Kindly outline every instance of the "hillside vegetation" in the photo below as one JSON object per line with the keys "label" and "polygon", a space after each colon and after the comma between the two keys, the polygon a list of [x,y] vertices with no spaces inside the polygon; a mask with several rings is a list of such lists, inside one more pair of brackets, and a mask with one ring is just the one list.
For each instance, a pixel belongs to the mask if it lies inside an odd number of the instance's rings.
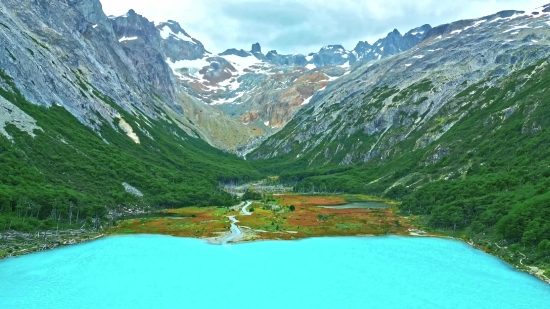
{"label": "hillside vegetation", "polygon": [[[12,89],[0,88],[0,95],[36,120],[35,137],[18,129],[14,124],[8,123],[5,129],[12,139],[0,134],[0,230],[11,229],[26,231],[39,230],[59,225],[77,224],[80,228],[86,220],[97,228],[105,224],[107,213],[132,209],[136,211],[152,208],[169,208],[196,205],[230,205],[236,202],[234,198],[219,188],[219,182],[259,178],[260,174],[234,155],[217,150],[199,139],[190,137],[170,120],[153,120],[130,114],[119,107],[109,98],[94,90],[94,94],[117,110],[125,121],[131,125],[140,142],[136,143],[122,132],[118,125],[112,126],[105,122],[101,124],[101,132],[95,132],[83,125],[64,108],[54,105],[49,108],[38,106],[27,102],[8,76],[0,71],[2,80]],[[136,188],[143,196],[126,192],[123,182]]]}
{"label": "hillside vegetation", "polygon": [[[464,235],[477,240],[489,248],[507,247],[527,253],[529,259],[550,265],[550,127],[550,106],[548,98],[550,87],[550,68],[545,60],[523,70],[510,74],[499,86],[487,87],[484,82],[471,85],[448,104],[449,108],[459,106],[464,111],[469,109],[468,116],[461,119],[434,143],[423,149],[415,149],[414,142],[426,134],[426,130],[414,131],[409,139],[395,146],[387,157],[376,159],[357,165],[310,165],[309,162],[316,160],[311,152],[297,159],[293,153],[268,160],[255,161],[255,165],[267,173],[281,174],[282,181],[298,182],[298,189],[347,192],[377,195],[401,201],[400,210],[404,213],[422,215],[427,228],[459,236]],[[351,142],[356,139],[368,140],[369,136],[362,132],[344,142]],[[444,108],[431,121],[436,122],[450,112]]]}

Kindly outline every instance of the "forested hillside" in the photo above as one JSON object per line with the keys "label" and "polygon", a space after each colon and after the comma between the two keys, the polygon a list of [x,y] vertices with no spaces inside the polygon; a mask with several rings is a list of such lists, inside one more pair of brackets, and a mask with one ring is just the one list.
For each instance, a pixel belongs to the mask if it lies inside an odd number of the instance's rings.
{"label": "forested hillside", "polygon": [[[128,208],[137,211],[149,208],[167,208],[194,205],[231,205],[236,201],[218,187],[220,181],[255,179],[261,176],[246,163],[233,155],[214,148],[199,139],[190,137],[170,120],[153,120],[128,114],[108,97],[95,90],[92,94],[117,110],[125,121],[137,124],[136,136],[141,143],[136,143],[124,133],[118,123],[114,127],[102,121],[100,133],[95,132],[82,124],[64,108],[54,105],[49,108],[34,105],[26,101],[7,74],[0,72],[2,80],[12,89],[0,88],[0,96],[36,120],[36,128],[32,132],[34,136],[17,128],[18,120],[7,123],[5,130],[8,136],[0,134],[0,229],[31,230],[78,222],[78,228],[87,219],[101,225],[109,211],[121,211]],[[6,116],[16,112],[15,108],[3,103],[1,112]],[[123,182],[138,190],[126,189]]]}
{"label": "forested hillside", "polygon": [[[400,210],[406,214],[421,215],[428,227],[484,239],[532,253],[531,257],[549,262],[550,252],[550,103],[548,95],[550,90],[550,67],[547,59],[510,75],[497,87],[484,86],[485,82],[472,85],[451,100],[450,108],[470,109],[469,116],[461,119],[435,143],[423,149],[415,149],[414,141],[426,133],[421,130],[414,132],[410,142],[401,144],[393,151],[394,155],[351,166],[327,165],[321,168],[307,165],[313,157],[304,156],[296,160],[285,156],[255,162],[256,166],[269,173],[281,173],[281,179],[288,181],[298,181],[298,187],[304,190],[314,189],[329,192],[335,191],[378,195],[401,201]],[[437,122],[449,112],[444,108],[432,121]]]}

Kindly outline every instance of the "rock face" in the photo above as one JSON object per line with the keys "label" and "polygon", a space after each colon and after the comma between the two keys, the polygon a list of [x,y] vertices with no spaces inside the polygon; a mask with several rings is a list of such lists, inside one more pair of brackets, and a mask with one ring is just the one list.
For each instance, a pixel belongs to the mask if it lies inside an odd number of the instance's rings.
{"label": "rock face", "polygon": [[1,1],[0,6],[0,19],[3,25],[0,29],[0,41],[3,48],[0,51],[0,68],[13,79],[14,83],[28,100],[36,104],[47,106],[54,104],[61,104],[83,123],[95,129],[99,129],[100,118],[106,119],[111,125],[118,115],[110,106],[91,94],[93,90],[103,93],[114,99],[123,108],[129,111],[138,110],[151,117],[155,117],[155,112],[147,103],[154,100],[148,92],[151,86],[138,78],[138,71],[118,41],[107,17],[95,11],[100,5],[99,1],[56,1],[40,2],[40,8],[30,1],[23,4],[25,9],[21,9],[22,4],[17,1]]}
{"label": "rock face", "polygon": [[[382,53],[387,50],[392,53],[410,46],[424,37],[414,49],[374,62],[360,64],[349,74],[329,84],[325,90],[315,93],[308,106],[300,111],[285,128],[261,144],[247,157],[254,159],[271,158],[284,155],[290,158],[307,158],[310,164],[321,165],[330,163],[343,165],[393,158],[406,151],[422,149],[435,143],[458,122],[490,104],[485,98],[485,93],[502,89],[512,76],[519,79],[517,87],[521,87],[521,80],[528,80],[530,75],[517,77],[518,71],[530,68],[534,72],[547,65],[550,54],[550,15],[541,8],[535,11],[507,11],[473,20],[466,20],[440,26],[431,29],[427,26],[416,29],[402,37],[395,31],[378,43],[385,48],[368,57],[384,57]],[[521,108],[512,106],[489,117],[486,121],[487,125],[499,121],[505,121]],[[426,164],[432,164],[440,160],[450,152],[448,145],[437,145],[436,152],[427,154]],[[366,42],[358,45],[358,55],[370,55],[370,47]],[[526,122],[525,133],[539,126]],[[515,96],[517,89],[507,90],[505,97]]]}
{"label": "rock face", "polygon": [[125,16],[116,17],[111,19],[112,28],[116,36],[127,56],[131,60],[133,65],[140,74],[138,78],[142,79],[145,83],[150,82],[159,94],[170,101],[175,101],[175,92],[176,92],[169,67],[165,61],[162,53],[161,44],[162,41],[154,24],[131,9]]}
{"label": "rock face", "polygon": [[252,50],[250,51],[254,54],[260,54],[262,53],[260,44],[258,43],[256,43],[252,45]]}
{"label": "rock face", "polygon": [[12,138],[4,128],[9,124],[15,125],[18,129],[34,137],[35,136],[33,132],[35,130],[43,130],[38,126],[36,125],[36,121],[28,115],[15,105],[8,101],[4,98],[0,96],[0,135],[5,136],[8,140],[12,140]]}

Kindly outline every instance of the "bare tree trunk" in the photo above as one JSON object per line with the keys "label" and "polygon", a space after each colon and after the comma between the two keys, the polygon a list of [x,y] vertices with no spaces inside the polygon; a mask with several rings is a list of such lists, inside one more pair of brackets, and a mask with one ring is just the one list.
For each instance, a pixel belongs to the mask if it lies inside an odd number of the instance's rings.
{"label": "bare tree trunk", "polygon": [[69,202],[69,217],[70,225],[72,225],[72,210],[73,206],[72,202]]}

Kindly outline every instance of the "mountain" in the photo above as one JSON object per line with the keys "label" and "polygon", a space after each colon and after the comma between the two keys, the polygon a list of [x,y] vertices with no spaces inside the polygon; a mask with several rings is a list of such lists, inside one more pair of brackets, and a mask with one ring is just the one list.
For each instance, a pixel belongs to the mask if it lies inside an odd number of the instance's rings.
{"label": "mountain", "polygon": [[[254,43],[250,51],[229,50],[219,55],[211,54],[200,41],[190,35],[175,21],[154,23],[132,10],[122,16],[105,16],[98,0],[68,0],[19,2],[7,0],[0,3],[0,167],[0,209],[30,214],[34,221],[19,220],[14,228],[25,230],[35,225],[57,223],[61,214],[70,211],[66,207],[78,207],[83,219],[94,220],[95,227],[108,213],[148,208],[208,204],[226,205],[235,202],[232,197],[219,190],[219,182],[258,178],[262,175],[246,162],[229,153],[244,145],[262,142],[257,136],[266,136],[279,130],[317,93],[324,91],[329,83],[350,72],[349,63],[342,62],[349,53],[340,46],[322,49],[317,55],[282,57],[307,60],[298,66],[296,59],[282,64],[269,59],[277,53],[263,54],[260,44]],[[1,221],[0,225],[12,226],[11,222]]]}
{"label": "mountain", "polygon": [[[316,92],[322,90],[327,84],[348,73],[353,65],[359,62],[375,61],[409,49],[419,43],[431,27],[427,25],[411,30],[404,37],[396,30],[376,43],[377,47],[369,50],[347,51],[340,45],[331,45],[321,48],[318,53],[311,53],[307,56],[299,54],[282,55],[273,50],[264,55],[260,43],[254,43],[249,51],[232,48],[216,55],[207,52],[199,41],[191,37],[176,23],[170,21],[171,28],[165,23],[160,23],[156,28],[161,30],[166,61],[172,69],[182,89],[191,96],[205,103],[213,106],[251,128],[256,134],[265,138],[282,128],[310,99]],[[168,47],[175,43],[182,45],[183,52],[176,57],[171,56],[167,49],[175,51],[179,48]],[[112,20],[127,19],[130,13]],[[196,53],[189,53],[189,47],[195,48]]]}
{"label": "mountain", "polygon": [[418,216],[426,227],[443,233],[472,239],[474,243],[492,251],[505,250],[509,260],[518,263],[523,255],[528,261],[548,268],[550,224],[547,219],[550,214],[550,139],[548,90],[550,85],[550,4],[537,9],[526,11],[504,11],[477,19],[457,21],[430,29],[420,43],[413,49],[373,63],[360,64],[349,74],[335,81],[313,96],[308,106],[300,111],[283,129],[260,144],[246,157],[265,173],[279,175],[282,181],[297,182],[299,189],[321,188],[325,191],[371,194],[402,201],[399,208],[402,212]]}
{"label": "mountain", "polygon": [[[203,204],[231,205],[235,199],[219,189],[219,182],[248,178],[252,179],[262,177],[259,173],[235,156],[211,146],[215,142],[208,132],[218,130],[227,145],[231,135],[242,137],[249,129],[221,112],[194,99],[180,90],[163,54],[163,44],[156,26],[131,11],[125,19],[112,20],[103,14],[99,0],[22,2],[8,0],[0,2],[0,142],[0,225],[3,229],[32,230],[37,227],[46,229],[68,218],[67,214],[73,210],[80,215],[79,228],[86,219],[95,226],[109,224],[107,213],[130,212],[157,207],[170,207]],[[18,213],[16,217],[3,214],[12,211]]]}

